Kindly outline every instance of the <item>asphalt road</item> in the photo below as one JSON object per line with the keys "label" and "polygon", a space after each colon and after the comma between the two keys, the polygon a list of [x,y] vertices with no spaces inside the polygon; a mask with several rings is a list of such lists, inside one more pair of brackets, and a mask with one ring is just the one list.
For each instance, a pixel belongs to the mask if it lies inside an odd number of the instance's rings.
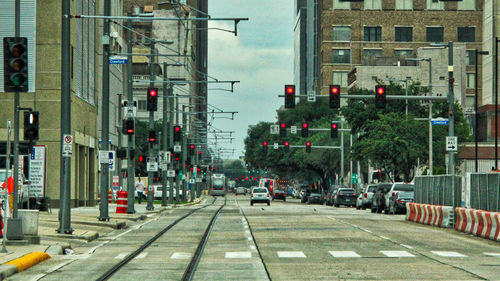
{"label": "asphalt road", "polygon": [[[500,243],[446,229],[406,222],[403,215],[374,214],[352,208],[302,204],[297,200],[273,201],[270,206],[263,204],[250,205],[248,196],[235,196],[231,194],[217,219],[194,276],[195,280],[427,280],[500,280]],[[57,256],[7,280],[94,280],[167,225],[197,206],[168,211],[125,230],[118,230],[76,249],[74,256]],[[220,197],[215,205],[202,209],[174,227],[116,274],[109,280],[180,280],[212,216],[224,201]]]}

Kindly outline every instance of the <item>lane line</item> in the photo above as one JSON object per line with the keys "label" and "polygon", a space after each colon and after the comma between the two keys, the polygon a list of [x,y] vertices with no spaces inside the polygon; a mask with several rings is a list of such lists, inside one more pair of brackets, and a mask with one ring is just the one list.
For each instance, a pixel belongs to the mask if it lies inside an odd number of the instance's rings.
{"label": "lane line", "polygon": [[486,253],[482,253],[485,255],[495,257],[500,257],[500,253],[490,253],[484,252]]}

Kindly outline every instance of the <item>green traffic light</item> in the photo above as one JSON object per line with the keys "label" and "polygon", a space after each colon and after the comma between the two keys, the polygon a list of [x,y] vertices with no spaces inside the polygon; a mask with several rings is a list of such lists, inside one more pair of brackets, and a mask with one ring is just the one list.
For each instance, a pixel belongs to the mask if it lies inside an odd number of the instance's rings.
{"label": "green traffic light", "polygon": [[10,79],[13,85],[15,86],[19,86],[23,84],[25,80],[23,75],[18,73],[13,75],[12,75]]}

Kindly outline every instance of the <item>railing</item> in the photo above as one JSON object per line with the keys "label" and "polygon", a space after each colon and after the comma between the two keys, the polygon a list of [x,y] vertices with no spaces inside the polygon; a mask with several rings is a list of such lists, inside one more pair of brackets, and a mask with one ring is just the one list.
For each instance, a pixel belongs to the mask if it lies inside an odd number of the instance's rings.
{"label": "railing", "polygon": [[457,207],[462,206],[462,179],[460,176],[448,175],[437,175],[435,176],[420,176],[415,178],[415,193],[414,202],[419,203]]}

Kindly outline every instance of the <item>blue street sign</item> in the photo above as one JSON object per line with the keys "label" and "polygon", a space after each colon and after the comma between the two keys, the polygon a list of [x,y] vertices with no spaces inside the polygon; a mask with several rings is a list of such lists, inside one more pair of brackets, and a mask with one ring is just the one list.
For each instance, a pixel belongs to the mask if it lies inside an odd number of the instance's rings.
{"label": "blue street sign", "polygon": [[127,57],[121,56],[110,56],[109,59],[109,63],[112,64],[127,64]]}
{"label": "blue street sign", "polygon": [[447,119],[442,118],[438,118],[436,119],[432,119],[431,122],[432,125],[449,125],[449,120]]}

